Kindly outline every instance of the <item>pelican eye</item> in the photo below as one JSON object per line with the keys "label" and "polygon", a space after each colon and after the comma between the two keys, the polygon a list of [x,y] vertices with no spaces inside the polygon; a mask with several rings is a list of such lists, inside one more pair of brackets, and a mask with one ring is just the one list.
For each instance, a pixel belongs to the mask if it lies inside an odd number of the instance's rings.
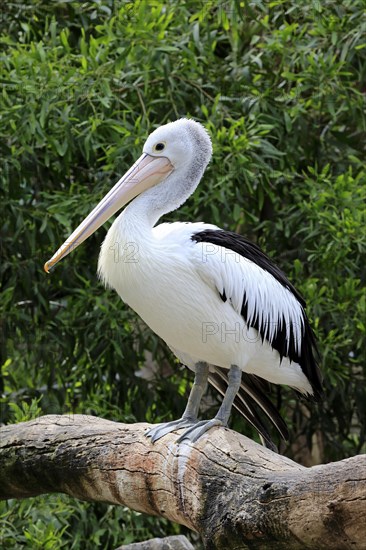
{"label": "pelican eye", "polygon": [[163,151],[165,148],[165,143],[161,142],[157,143],[154,147],[154,150],[158,152]]}

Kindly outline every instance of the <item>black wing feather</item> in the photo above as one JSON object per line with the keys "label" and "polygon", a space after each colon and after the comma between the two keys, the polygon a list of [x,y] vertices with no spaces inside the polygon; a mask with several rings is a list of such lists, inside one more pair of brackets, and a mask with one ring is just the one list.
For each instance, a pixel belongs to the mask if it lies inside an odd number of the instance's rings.
{"label": "black wing feather", "polygon": [[[264,445],[272,450],[277,452],[277,448],[272,439],[258,412],[258,405],[278,431],[282,438],[288,439],[288,429],[283,419],[273,404],[262,390],[262,381],[264,386],[266,383],[254,375],[243,373],[242,385],[234,401],[234,406],[258,432]],[[214,372],[210,371],[209,376],[209,382],[224,396],[228,385],[227,370],[214,366]]]}
{"label": "black wing feather", "polygon": [[[248,319],[248,299],[244,293],[241,314],[249,326],[258,330],[262,340],[266,339],[279,354],[281,359],[286,356],[292,361],[299,364],[313,389],[313,399],[320,399],[322,392],[322,377],[317,363],[318,353],[315,336],[309,323],[305,310],[306,304],[304,299],[275,263],[256,245],[242,236],[230,231],[208,229],[193,234],[191,238],[194,242],[199,243],[205,242],[229,249],[255,263],[261,268],[269,273],[284,287],[291,292],[303,309],[303,330],[300,353],[297,351],[293,325],[290,324],[289,331],[290,337],[288,341],[287,336],[285,322],[278,324],[273,340],[269,341],[267,337],[268,326],[260,326],[258,312],[253,319]],[[227,301],[225,289],[220,294],[222,300]]]}

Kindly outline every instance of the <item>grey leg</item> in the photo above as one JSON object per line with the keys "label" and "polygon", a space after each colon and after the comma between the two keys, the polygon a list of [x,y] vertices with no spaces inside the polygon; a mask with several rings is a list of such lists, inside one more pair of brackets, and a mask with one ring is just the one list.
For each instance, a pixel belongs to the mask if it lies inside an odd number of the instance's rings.
{"label": "grey leg", "polygon": [[232,407],[235,397],[240,389],[242,377],[242,371],[235,365],[233,365],[230,370],[228,376],[228,387],[223,399],[221,406],[215,418],[222,421],[223,425],[227,425],[228,421],[230,417]]}
{"label": "grey leg", "polygon": [[206,363],[198,363],[196,366],[195,378],[187,403],[186,408],[183,414],[182,418],[188,420],[197,421],[200,403],[201,403],[202,397],[207,387],[209,368]]}
{"label": "grey leg", "polygon": [[147,432],[146,436],[151,438],[153,443],[165,435],[178,429],[192,426],[196,423],[200,404],[202,397],[207,385],[209,366],[205,363],[198,363],[196,366],[195,378],[188,400],[186,407],[181,419],[175,421],[159,424]]}
{"label": "grey leg", "polygon": [[191,441],[192,443],[196,441],[207,431],[214,426],[226,426],[229,419],[233,402],[241,384],[241,370],[234,364],[230,369],[228,376],[229,384],[220,408],[218,412],[214,418],[210,420],[205,420],[198,422],[189,428],[178,438],[177,442],[179,443],[185,440]]}

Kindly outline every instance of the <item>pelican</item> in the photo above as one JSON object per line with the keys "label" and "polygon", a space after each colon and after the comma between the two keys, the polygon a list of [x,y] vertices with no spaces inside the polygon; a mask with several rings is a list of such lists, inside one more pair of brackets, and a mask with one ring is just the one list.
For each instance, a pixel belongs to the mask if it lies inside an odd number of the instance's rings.
{"label": "pelican", "polygon": [[[119,295],[169,347],[183,364],[195,373],[194,381],[184,413],[179,420],[156,425],[146,433],[153,443],[172,431],[185,428],[177,441],[196,441],[213,426],[227,426],[233,404],[256,429],[264,445],[274,448],[271,437],[262,419],[263,412],[284,439],[288,437],[286,424],[268,397],[268,383],[288,385],[302,396],[317,400],[322,393],[322,382],[317,360],[316,340],[306,314],[304,300],[284,274],[260,248],[240,235],[206,223],[157,223],[161,217],[182,205],[196,189],[212,156],[212,146],[209,134],[199,122],[183,118],[160,127],[150,134],[144,146],[142,155],[119,180],[44,266],[46,273],[85,240],[112,216],[129,203],[112,224],[101,247],[97,272],[104,284],[115,289]],[[222,403],[214,419],[198,420],[199,406],[208,381],[223,395]]]}

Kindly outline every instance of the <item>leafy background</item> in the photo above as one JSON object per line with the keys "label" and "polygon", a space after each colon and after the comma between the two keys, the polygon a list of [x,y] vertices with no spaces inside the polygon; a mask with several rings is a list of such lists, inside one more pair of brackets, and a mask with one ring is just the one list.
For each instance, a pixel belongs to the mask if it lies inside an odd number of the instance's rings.
{"label": "leafy background", "polygon": [[[0,422],[11,423],[50,413],[88,413],[123,422],[177,418],[182,413],[192,379],[165,347],[112,292],[104,289],[95,276],[98,252],[108,223],[46,277],[42,265],[139,154],[148,133],[155,127],[182,116],[191,116],[205,124],[213,139],[214,157],[197,192],[179,211],[168,216],[167,220],[204,220],[241,233],[258,243],[279,263],[306,298],[309,314],[318,335],[326,390],[325,400],[317,406],[299,401],[285,388],[275,388],[272,396],[291,426],[291,438],[280,451],[306,465],[334,460],[365,452],[366,391],[365,386],[365,170],[366,14],[364,0],[212,1],[104,0],[85,2],[51,0],[2,2],[0,17],[1,62],[0,131],[1,163],[1,337]],[[0,504],[0,540],[3,548],[114,548],[120,544],[183,531],[179,526],[117,507],[79,502],[60,495]],[[234,414],[231,426],[256,439],[256,434]],[[214,393],[206,406],[218,406]]]}

